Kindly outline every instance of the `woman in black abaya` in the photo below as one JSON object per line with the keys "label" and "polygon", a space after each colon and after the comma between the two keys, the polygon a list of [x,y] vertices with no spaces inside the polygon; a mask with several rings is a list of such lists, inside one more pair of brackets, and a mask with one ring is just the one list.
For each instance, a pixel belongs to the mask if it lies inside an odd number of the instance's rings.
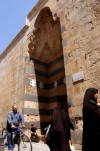
{"label": "woman in black abaya", "polygon": [[70,147],[69,150],[67,150],[67,146],[66,144],[64,131],[62,119],[62,116],[59,108],[56,106],[54,109],[51,119],[51,125],[47,138],[47,145],[49,146],[50,150],[51,151],[70,151]]}
{"label": "woman in black abaya", "polygon": [[83,103],[83,130],[82,147],[82,151],[99,151],[100,149],[100,108],[97,104],[98,93],[98,89],[94,88],[88,88],[85,93]]}
{"label": "woman in black abaya", "polygon": [[74,129],[74,127],[70,120],[68,113],[63,109],[61,109],[62,118],[64,130],[65,138],[66,142],[65,145],[67,149],[67,151],[69,151],[70,150],[69,141],[71,141],[70,127],[73,131]]}

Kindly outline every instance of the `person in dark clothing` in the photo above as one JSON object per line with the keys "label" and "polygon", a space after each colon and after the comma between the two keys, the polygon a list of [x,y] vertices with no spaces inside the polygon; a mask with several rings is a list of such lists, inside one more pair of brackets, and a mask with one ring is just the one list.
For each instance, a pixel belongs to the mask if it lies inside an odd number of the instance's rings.
{"label": "person in dark clothing", "polygon": [[34,136],[36,138],[36,142],[39,142],[39,138],[36,131],[37,130],[36,126],[35,128],[33,123],[31,126],[31,141]]}
{"label": "person in dark clothing", "polygon": [[69,140],[71,143],[71,140],[70,127],[73,131],[74,129],[74,127],[71,121],[67,112],[63,109],[61,109],[61,111],[63,123],[64,130],[65,138],[67,144],[67,148],[69,148]]}
{"label": "person in dark clothing", "polygon": [[[68,114],[67,115],[70,121],[69,122],[70,127],[73,131],[74,129],[74,125],[71,119],[72,115],[72,111],[71,107],[72,107],[71,103],[68,103]],[[71,116],[71,117],[70,118],[70,116]]]}
{"label": "person in dark clothing", "polygon": [[50,149],[50,151],[66,151],[70,151],[70,147],[69,150],[67,149],[67,145],[66,143],[64,131],[62,117],[60,110],[57,106],[54,108],[54,109],[51,119],[51,126],[49,132],[47,136],[47,142],[46,142]]}
{"label": "person in dark clothing", "polygon": [[83,128],[82,145],[82,151],[99,151],[100,149],[100,106],[97,105],[98,91],[98,89],[94,88],[88,88],[85,93],[83,103]]}

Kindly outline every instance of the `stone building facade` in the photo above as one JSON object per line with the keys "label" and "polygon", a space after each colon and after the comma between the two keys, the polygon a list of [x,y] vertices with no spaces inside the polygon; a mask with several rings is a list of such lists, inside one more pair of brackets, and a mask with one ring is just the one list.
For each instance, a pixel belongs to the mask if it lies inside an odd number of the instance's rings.
{"label": "stone building facade", "polygon": [[49,124],[51,115],[53,110],[54,106],[59,105],[63,107],[67,110],[67,102],[70,102],[72,105],[72,114],[71,116],[74,120],[76,124],[76,130],[72,133],[72,137],[73,143],[77,144],[81,144],[82,128],[82,103],[85,90],[89,87],[93,87],[100,88],[100,45],[100,0],[90,0],[86,1],[82,0],[39,0],[38,2],[29,13],[26,18],[26,24],[20,32],[16,36],[7,47],[0,56],[0,100],[1,106],[0,115],[0,128],[5,127],[6,123],[6,116],[8,111],[11,110],[11,106],[13,103],[17,103],[20,111],[23,113],[26,124],[29,129],[32,122],[34,123],[40,131],[42,133],[43,128]]}

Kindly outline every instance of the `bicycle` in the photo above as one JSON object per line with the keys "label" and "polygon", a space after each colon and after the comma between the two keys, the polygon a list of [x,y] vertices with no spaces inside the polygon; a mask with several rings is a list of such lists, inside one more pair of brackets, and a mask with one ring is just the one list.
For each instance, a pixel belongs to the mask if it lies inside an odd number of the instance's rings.
{"label": "bicycle", "polygon": [[[24,133],[22,130],[22,128],[19,134],[16,133],[16,131],[12,132],[13,134],[12,140],[15,147],[13,151],[16,150],[16,145],[18,147],[18,151],[23,151],[24,148],[24,151],[32,151],[32,144],[30,138],[25,134]],[[8,151],[7,137],[7,134],[5,134],[4,138],[3,136],[4,139],[5,151]]]}

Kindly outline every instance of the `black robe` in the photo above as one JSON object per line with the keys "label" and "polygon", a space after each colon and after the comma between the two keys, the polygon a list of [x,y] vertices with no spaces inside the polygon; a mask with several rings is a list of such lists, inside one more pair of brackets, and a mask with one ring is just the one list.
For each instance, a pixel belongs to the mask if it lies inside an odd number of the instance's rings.
{"label": "black robe", "polygon": [[59,108],[57,107],[55,107],[51,118],[51,125],[47,138],[47,145],[49,146],[50,150],[51,151],[70,151],[66,149],[68,148],[67,147],[65,137],[63,125],[62,116]]}
{"label": "black robe", "polygon": [[[66,142],[65,145],[67,149],[67,151],[71,151],[70,148],[69,144],[69,140],[71,140],[70,128],[72,128],[71,125],[69,116],[65,110],[63,109],[62,108],[61,112],[63,124],[65,137]],[[73,127],[73,129],[74,129],[74,128]]]}
{"label": "black robe", "polygon": [[99,151],[100,149],[100,107],[98,106],[97,105],[97,101],[98,100],[94,99],[94,93],[95,95],[97,91],[98,93],[98,90],[94,88],[90,88],[86,90],[83,102],[83,130],[82,145],[82,151]]}

